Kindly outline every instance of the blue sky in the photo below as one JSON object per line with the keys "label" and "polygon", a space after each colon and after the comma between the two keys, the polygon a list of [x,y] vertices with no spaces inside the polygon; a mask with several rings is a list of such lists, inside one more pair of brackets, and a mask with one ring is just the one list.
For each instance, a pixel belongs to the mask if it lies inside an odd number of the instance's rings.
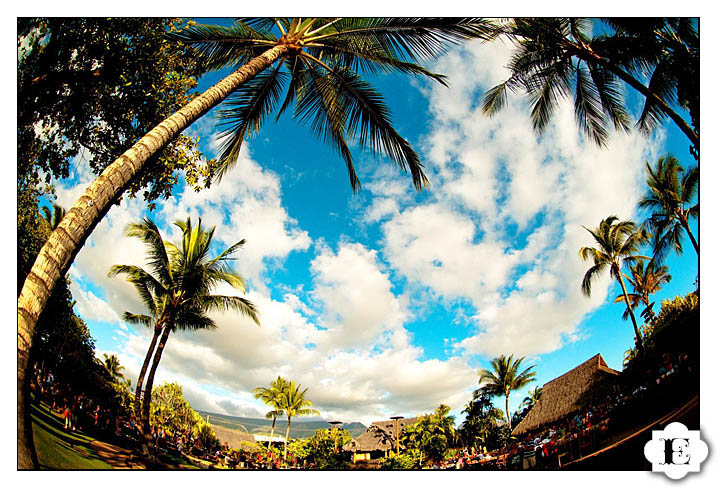
{"label": "blue sky", "polygon": [[[477,386],[477,370],[498,354],[519,354],[536,367],[539,386],[600,352],[612,368],[620,369],[624,351],[633,344],[631,323],[621,319],[622,307],[612,303],[619,290],[606,276],[595,284],[591,299],[580,294],[580,280],[590,265],[579,260],[578,247],[593,244],[582,225],[592,228],[610,214],[641,221],[634,205],[644,190],[644,163],[670,151],[685,165],[693,166],[686,138],[669,123],[649,136],[638,133],[612,135],[608,148],[598,148],[578,135],[570,104],[560,107],[549,130],[540,138],[532,131],[525,100],[515,96],[504,111],[491,120],[480,113],[480,93],[504,79],[510,45],[471,43],[454,48],[431,67],[448,76],[451,88],[400,76],[370,78],[386,97],[397,129],[420,153],[432,186],[420,195],[411,188],[411,179],[385,160],[352,148],[363,190],[353,195],[342,159],[287,115],[275,125],[270,119],[259,136],[246,142],[237,166],[218,184],[197,194],[180,184],[174,195],[149,214],[142,199],[124,200],[97,228],[69,271],[78,312],[89,324],[99,354],[116,353],[134,380],[149,340],[147,333],[120,322],[122,311],[141,312],[141,304],[121,278],[106,278],[110,265],[120,263],[144,264],[141,244],[123,236],[124,225],[148,215],[174,240],[178,235],[173,220],[200,216],[205,224],[216,225],[217,250],[246,237],[247,245],[237,254],[236,269],[248,279],[250,297],[260,308],[262,328],[229,314],[216,317],[220,329],[210,333],[176,334],[169,341],[156,381],[179,381],[195,409],[245,416],[261,416],[267,409],[252,399],[251,390],[282,374],[304,385],[325,419],[369,422],[396,414],[411,416],[433,410],[440,403],[448,404],[457,416]],[[657,302],[693,290],[698,260],[687,240],[683,256],[667,258],[673,280],[655,298]],[[59,204],[69,208],[92,178],[86,164],[78,159],[73,177],[57,184]],[[216,153],[216,126],[211,114],[194,124],[187,132],[198,137],[208,158]],[[512,394],[510,409],[515,410],[527,389]],[[199,88],[209,87],[220,75],[203,78]]]}

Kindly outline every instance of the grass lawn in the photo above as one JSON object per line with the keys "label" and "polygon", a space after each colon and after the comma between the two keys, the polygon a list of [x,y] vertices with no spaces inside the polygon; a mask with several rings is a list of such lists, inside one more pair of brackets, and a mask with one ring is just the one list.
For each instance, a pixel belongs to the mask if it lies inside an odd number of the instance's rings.
{"label": "grass lawn", "polygon": [[[86,470],[113,469],[111,465],[105,462],[89,444],[94,441],[101,441],[78,431],[72,432],[65,431],[63,418],[52,412],[44,403],[31,402],[34,440],[40,469],[57,469],[61,470],[74,469]],[[169,469],[199,469],[186,459],[165,454],[154,468]]]}
{"label": "grass lawn", "polygon": [[64,421],[49,410],[43,403],[31,402],[34,440],[40,469],[113,469],[110,465],[103,461],[90,446],[90,442],[95,439],[78,432],[68,432],[64,430]]}

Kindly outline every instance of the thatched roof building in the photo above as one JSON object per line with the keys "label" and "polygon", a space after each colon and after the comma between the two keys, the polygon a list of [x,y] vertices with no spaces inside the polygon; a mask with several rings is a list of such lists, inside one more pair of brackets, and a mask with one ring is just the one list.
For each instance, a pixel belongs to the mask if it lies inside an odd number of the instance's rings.
{"label": "thatched roof building", "polygon": [[[211,425],[217,437],[222,445],[228,444],[230,448],[238,449],[253,450],[258,446],[256,442],[265,442],[269,441],[269,436],[261,434],[253,434],[213,424]],[[284,443],[284,437],[276,433],[272,438],[272,443]]]}
{"label": "thatched roof building", "polygon": [[513,429],[512,434],[519,435],[538,429],[543,426],[562,419],[586,407],[601,393],[612,387],[617,379],[619,372],[608,367],[601,355],[597,354],[578,366],[544,385],[540,398],[522,421]]}
{"label": "thatched roof building", "polygon": [[[367,460],[371,459],[371,453],[381,456],[388,451],[394,449],[396,443],[395,426],[395,420],[373,421],[365,432],[344,445],[342,449],[355,453],[354,460]],[[405,428],[417,422],[417,417],[403,418],[398,420],[398,429],[400,435]],[[404,447],[400,443],[400,448]]]}

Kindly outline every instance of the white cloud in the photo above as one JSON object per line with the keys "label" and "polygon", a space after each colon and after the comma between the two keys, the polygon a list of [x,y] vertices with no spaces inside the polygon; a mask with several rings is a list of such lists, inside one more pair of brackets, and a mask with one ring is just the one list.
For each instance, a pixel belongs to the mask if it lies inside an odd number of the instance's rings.
{"label": "white cloud", "polygon": [[328,329],[317,334],[317,341],[320,346],[330,348],[361,348],[367,346],[385,331],[395,329],[402,325],[406,316],[399,301],[391,292],[392,285],[387,275],[380,270],[376,252],[368,250],[359,244],[345,243],[340,245],[336,254],[326,248],[312,261],[311,268],[315,276],[314,296],[323,304],[322,325]]}
{"label": "white cloud", "polygon": [[215,238],[228,246],[245,238],[246,243],[237,254],[239,272],[249,278],[254,286],[264,288],[262,277],[268,267],[275,263],[280,263],[293,251],[307,250],[312,241],[306,231],[302,230],[282,205],[280,183],[278,176],[271,172],[263,169],[251,159],[246,144],[234,168],[230,170],[221,182],[215,182],[210,189],[197,192],[187,188],[176,197],[172,197],[160,207],[160,215],[166,223],[192,216],[201,215],[206,224],[216,226]]}
{"label": "white cloud", "polygon": [[387,260],[393,268],[415,284],[423,286],[448,299],[467,297],[476,309],[473,332],[454,345],[467,352],[492,356],[512,353],[528,355],[553,351],[577,333],[576,328],[585,315],[604,302],[611,283],[606,276],[597,282],[591,299],[583,297],[578,286],[589,265],[580,261],[576,253],[581,246],[592,244],[588,233],[581,226],[594,227],[611,213],[629,219],[633,214],[645,160],[653,157],[658,141],[646,140],[642,134],[612,134],[608,148],[599,148],[579,136],[570,103],[560,105],[548,130],[540,138],[534,137],[526,102],[510,97],[508,106],[492,119],[481,114],[479,95],[508,76],[499,68],[507,63],[510,50],[499,44],[483,45],[475,42],[458,49],[438,62],[436,70],[447,75],[453,84],[450,91],[437,86],[425,91],[436,119],[426,142],[431,165],[438,170],[427,202],[419,206],[405,206],[400,212],[380,212],[391,205],[383,200],[367,211],[366,221],[376,220],[376,216],[390,216],[382,225]]}

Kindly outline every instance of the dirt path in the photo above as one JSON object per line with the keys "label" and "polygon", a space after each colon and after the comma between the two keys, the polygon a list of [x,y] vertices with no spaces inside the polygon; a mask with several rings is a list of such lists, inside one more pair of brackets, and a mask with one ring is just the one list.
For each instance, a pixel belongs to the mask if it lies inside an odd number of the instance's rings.
{"label": "dirt path", "polygon": [[146,469],[145,464],[134,454],[129,450],[104,442],[94,440],[90,442],[90,447],[107,463],[116,469]]}

